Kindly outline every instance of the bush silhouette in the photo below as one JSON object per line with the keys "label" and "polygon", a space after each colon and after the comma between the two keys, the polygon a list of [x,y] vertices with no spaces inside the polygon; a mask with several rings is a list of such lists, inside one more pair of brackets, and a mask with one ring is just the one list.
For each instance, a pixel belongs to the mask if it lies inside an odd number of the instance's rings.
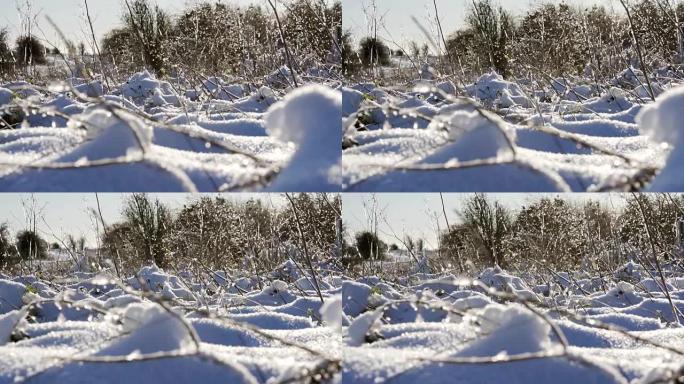
{"label": "bush silhouette", "polygon": [[368,37],[361,40],[360,46],[359,55],[363,64],[367,66],[373,64],[378,64],[384,66],[390,65],[390,50],[383,42],[373,38]]}
{"label": "bush silhouette", "polygon": [[47,63],[45,46],[32,36],[23,36],[16,39],[15,56],[18,62],[25,65],[38,64],[45,64]]}
{"label": "bush silhouette", "polygon": [[17,244],[16,244],[18,252],[22,259],[45,259],[47,256],[47,243],[34,231],[25,230],[17,234]]}

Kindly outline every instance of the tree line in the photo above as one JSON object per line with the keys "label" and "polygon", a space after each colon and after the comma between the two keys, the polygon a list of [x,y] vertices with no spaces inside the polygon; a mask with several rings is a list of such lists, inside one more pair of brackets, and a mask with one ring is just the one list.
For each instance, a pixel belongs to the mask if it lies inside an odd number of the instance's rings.
{"label": "tree line", "polygon": [[551,269],[556,271],[577,270],[611,271],[630,260],[649,265],[654,258],[668,262],[675,262],[682,257],[682,223],[684,219],[684,197],[664,194],[635,194],[627,196],[623,207],[609,207],[596,201],[588,200],[582,203],[573,203],[561,197],[540,199],[515,211],[479,193],[469,198],[458,213],[461,222],[440,233],[438,254],[442,262],[462,271],[471,267],[499,266],[521,271]]}
{"label": "tree line", "polygon": [[[632,25],[625,15],[611,11],[600,5],[583,8],[564,2],[558,4],[538,3],[517,18],[491,0],[475,0],[467,10],[463,27],[446,36],[434,63],[444,73],[472,78],[493,69],[505,77],[560,76],[587,75],[593,80],[613,79],[618,73],[631,65],[637,67],[635,37],[639,42],[648,65],[653,67],[670,63],[681,63],[683,59],[682,22],[684,18],[684,3],[676,5],[667,0],[641,0],[625,2],[630,12]],[[406,56],[412,61],[425,62],[429,56],[417,48],[416,43],[410,43],[411,49],[395,52],[390,49],[387,42],[369,37],[362,38],[358,49],[353,50],[347,33],[349,55],[345,55],[344,69],[352,75],[368,65],[390,65],[390,55]]]}
{"label": "tree line", "polygon": [[[290,0],[274,3],[270,9],[257,4],[241,7],[228,4],[205,1],[188,5],[176,15],[172,15],[151,0],[123,0],[122,6],[121,26],[106,33],[102,41],[87,41],[77,52],[75,47],[68,47],[71,55],[84,54],[87,45],[111,78],[146,68],[160,76],[176,74],[182,69],[197,77],[201,75],[234,75],[249,79],[266,74],[285,64],[293,66],[295,71],[304,72],[316,65],[339,65],[342,8],[340,1]],[[44,63],[46,49],[37,37],[31,34],[19,36],[14,50],[9,47],[7,29],[0,32],[0,61],[17,66]]]}
{"label": "tree line", "polygon": [[[302,256],[302,242],[306,242],[307,248],[314,261],[328,260],[337,252],[339,230],[337,222],[341,211],[341,199],[339,195],[316,194],[292,194],[292,205],[270,205],[258,199],[239,201],[220,196],[213,197],[203,196],[191,200],[178,209],[172,209],[164,203],[145,194],[132,194],[124,200],[121,211],[121,220],[106,225],[100,232],[97,252],[90,252],[86,263],[94,269],[110,268],[122,276],[133,274],[143,266],[153,264],[163,268],[182,270],[198,268],[209,270],[241,270],[260,274],[272,270],[290,258],[297,260]],[[0,261],[4,269],[17,268],[19,263],[48,258],[48,249],[65,248],[79,260],[84,256],[85,240],[68,236],[64,241],[50,244],[35,230],[20,231],[14,240],[10,235],[8,224],[1,224],[0,229]],[[298,222],[293,214],[296,209]]]}
{"label": "tree line", "polygon": [[76,254],[80,254],[84,253],[86,240],[83,236],[77,237],[73,235],[67,235],[65,239],[58,242],[49,243],[39,232],[33,229],[24,229],[20,231],[13,237],[10,232],[9,225],[6,223],[0,223],[0,269],[10,268],[22,262],[38,261],[48,259],[49,255],[49,250],[63,250]]}
{"label": "tree line", "polygon": [[[258,274],[271,270],[290,258],[298,259],[301,255],[301,242],[305,241],[315,260],[322,261],[334,255],[337,236],[337,219],[341,210],[341,199],[339,195],[314,194],[299,194],[292,196],[295,207],[268,205],[261,200],[234,201],[221,196],[215,197],[202,196],[187,203],[175,212],[163,203],[144,194],[133,194],[126,201],[122,210],[122,221],[108,225],[101,238],[101,249],[104,257],[109,260],[115,269],[129,273],[137,271],[140,267],[153,263],[160,267],[182,270],[192,266],[210,270],[244,270]],[[302,229],[302,239],[292,209],[298,212]]]}
{"label": "tree line", "polygon": [[[680,262],[684,251],[684,196],[664,194],[636,194],[625,196],[623,204],[612,206],[590,199],[580,203],[560,197],[545,197],[514,210],[484,194],[474,194],[467,198],[457,213],[459,222],[439,231],[437,248],[431,251],[430,263],[433,268],[455,271],[459,273],[476,273],[487,267],[498,266],[516,271],[571,271],[580,269],[597,272],[614,271],[629,260],[650,266],[656,257],[660,262],[675,264]],[[362,231],[354,235],[353,244],[346,244],[344,261],[352,270],[366,261],[387,261],[390,250],[402,249],[417,263],[424,248],[423,242],[406,237],[397,244],[386,244],[372,231]]]}

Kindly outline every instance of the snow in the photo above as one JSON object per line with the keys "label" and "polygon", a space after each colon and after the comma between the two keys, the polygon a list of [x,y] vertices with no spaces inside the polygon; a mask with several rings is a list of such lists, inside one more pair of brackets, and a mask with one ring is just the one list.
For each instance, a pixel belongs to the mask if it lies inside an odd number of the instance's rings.
{"label": "snow", "polygon": [[122,337],[98,350],[94,355],[99,356],[125,356],[135,353],[139,354],[192,349],[193,345],[194,330],[182,322],[181,315],[154,303],[133,303],[124,308],[120,314],[112,314],[116,319],[120,319]]}
{"label": "snow", "polygon": [[67,79],[67,82],[51,84],[48,91],[25,82],[0,84],[3,108],[7,108],[12,117],[5,116],[16,129],[0,131],[0,191],[60,192],[65,191],[182,191],[263,190],[296,192],[301,191],[334,191],[340,188],[339,163],[341,96],[339,91],[323,85],[302,82],[299,89],[274,89],[265,85],[248,87],[220,79],[209,91],[192,99],[185,96],[191,84],[182,78],[158,79],[147,71],[132,74],[128,81],[105,90],[101,80]]}
{"label": "snow", "polygon": [[14,97],[14,96],[13,92],[6,88],[4,88],[0,87],[0,106],[4,106],[10,103]]}
{"label": "snow", "polygon": [[370,332],[372,332],[374,326],[383,315],[383,309],[382,308],[364,313],[355,318],[347,330],[347,337],[348,335],[347,344],[350,346],[359,346],[363,344]]}
{"label": "snow", "polygon": [[[472,192],[578,192],[627,189],[631,187],[656,191],[681,191],[675,175],[680,164],[678,127],[672,128],[657,121],[661,105],[680,105],[681,83],[675,79],[664,79],[656,86],[658,97],[654,104],[650,98],[639,97],[641,84],[624,81],[602,88],[584,78],[556,79],[540,90],[525,80],[507,81],[493,71],[484,75],[465,87],[466,95],[455,96],[456,88],[442,80],[416,80],[409,85],[380,86],[370,83],[349,84],[343,91],[343,124],[342,189],[349,192]],[[663,175],[652,178],[654,171]],[[661,132],[675,132],[663,137]],[[672,115],[675,123],[678,115]]]}
{"label": "snow", "polygon": [[342,91],[342,98],[343,102],[342,111],[342,115],[346,117],[357,111],[363,100],[363,93],[357,90],[343,87],[341,93]]}
{"label": "snow", "polygon": [[249,314],[239,314],[231,315],[230,318],[245,324],[249,324],[266,330],[289,329],[295,330],[302,329],[310,329],[313,325],[312,321],[309,319],[291,315],[279,313],[251,313]]}
{"label": "snow", "polygon": [[358,282],[345,282],[342,289],[343,303],[343,310],[346,315],[354,317],[364,312],[369,307],[379,303],[377,301],[373,302],[377,295],[372,292],[372,288],[365,284]]}
{"label": "snow", "polygon": [[427,162],[431,162],[432,158],[436,157],[442,162],[441,158],[449,158],[459,161],[465,161],[489,157],[506,156],[511,154],[508,143],[515,140],[513,133],[500,123],[504,123],[496,116],[484,116],[478,111],[456,111],[443,122],[434,120],[430,124],[429,129],[448,129],[449,139],[453,144],[447,145],[431,156]]}
{"label": "snow", "polygon": [[[191,382],[200,376],[207,382],[261,383],[296,377],[325,363],[326,359],[341,359],[343,372],[336,375],[332,382],[374,383],[386,381],[413,383],[559,382],[636,383],[663,373],[662,367],[679,367],[684,361],[682,355],[656,345],[684,349],[684,329],[674,316],[663,292],[642,289],[657,282],[643,277],[654,272],[632,261],[614,271],[596,278],[583,271],[568,271],[545,277],[525,272],[524,276],[493,266],[469,277],[414,269],[389,281],[377,276],[344,277],[319,274],[324,302],[313,292],[308,293],[295,288],[295,278],[285,276],[286,262],[262,276],[280,276],[261,280],[262,288],[243,272],[206,272],[226,277],[220,285],[206,274],[203,280],[186,271],[181,278],[151,264],[118,284],[108,273],[74,273],[64,281],[48,283],[35,276],[19,276],[1,281],[3,299],[11,299],[19,306],[0,316],[0,382],[23,381],[78,383],[85,379],[108,383],[129,380]],[[666,284],[677,308],[684,310],[680,273],[666,268]],[[570,275],[587,293],[574,289],[551,290],[544,296],[535,294],[549,278],[570,280]],[[245,291],[231,291],[227,285],[239,284]],[[37,293],[26,293],[29,283]],[[29,300],[42,300],[29,308]]]}
{"label": "snow", "polygon": [[189,319],[190,323],[202,342],[218,345],[231,346],[250,347],[254,348],[267,346],[269,343],[267,339],[249,331],[244,331],[234,327],[229,327],[217,320],[205,319]]}
{"label": "snow", "polygon": [[496,103],[503,107],[510,107],[514,105],[521,105],[525,107],[530,107],[530,102],[525,95],[522,90],[517,84],[504,80],[502,76],[493,71],[491,73],[482,75],[474,84],[468,86],[466,89],[471,96],[491,104]]}
{"label": "snow", "polygon": [[327,301],[323,305],[320,310],[322,320],[336,332],[341,334],[342,324],[342,304],[343,300],[341,295],[337,295],[332,297]]}
{"label": "snow", "polygon": [[[513,383],[543,382],[564,383],[588,382],[595,383],[642,383],[649,377],[661,377],[664,365],[676,370],[684,361],[682,355],[636,339],[640,338],[681,350],[683,330],[673,317],[666,298],[660,293],[645,293],[627,281],[611,277],[605,283],[612,286],[605,293],[599,285],[582,284],[589,293],[556,292],[546,297],[530,296],[533,282],[497,267],[482,270],[474,281],[445,274],[427,275],[416,273],[394,278],[391,290],[379,288],[389,284],[375,275],[344,282],[343,309],[348,321],[343,322],[345,383],[375,383],[379,382],[480,383],[500,382]],[[673,298],[682,292],[675,288],[678,274],[666,276]],[[371,305],[364,301],[369,292],[382,298]],[[645,269],[632,263],[625,270]],[[673,300],[678,308],[682,301]],[[622,273],[624,279],[633,278]]]}
{"label": "snow", "polygon": [[11,337],[15,330],[25,318],[27,311],[21,309],[19,310],[15,310],[5,314],[0,315],[0,346],[8,343],[11,339]]}
{"label": "snow", "polygon": [[71,83],[76,91],[86,95],[88,97],[94,98],[99,97],[104,95],[104,88],[103,84],[101,80],[97,80],[89,82],[82,81],[78,81],[78,79],[71,79]]}
{"label": "snow", "polygon": [[153,133],[151,127],[141,124],[139,120],[131,116],[116,116],[108,111],[99,109],[85,114],[82,118],[82,124],[85,125],[87,131],[84,144],[76,148],[66,156],[60,158],[58,162],[73,162],[84,158],[89,161],[121,157],[132,157],[148,150],[151,146]]}
{"label": "snow", "polygon": [[338,177],[341,154],[338,149],[342,139],[340,125],[342,102],[342,93],[318,85],[301,88],[291,92],[279,103],[273,106],[266,116],[266,127],[270,135],[282,141],[294,143],[296,147],[295,153],[270,187],[270,191],[287,190],[305,192],[326,192],[339,190],[340,181]]}
{"label": "snow", "polygon": [[[293,73],[288,66],[284,65],[270,73],[267,77],[266,83],[270,86],[276,88],[286,88],[295,85],[292,83]],[[296,76],[298,83],[301,83],[302,79]]]}
{"label": "snow", "polygon": [[518,354],[540,352],[552,348],[550,337],[550,326],[536,315],[520,305],[514,305],[506,307],[497,304],[493,304],[484,308],[481,314],[478,314],[481,325],[479,331],[481,339],[458,352],[457,356],[474,356],[483,357],[501,354],[513,355]]}
{"label": "snow", "polygon": [[[30,381],[37,382],[82,383],[86,382],[115,383],[128,381],[193,383],[201,376],[203,382],[264,383],[283,378],[297,377],[318,368],[325,369],[328,362],[341,359],[341,344],[338,321],[342,303],[338,288],[333,288],[332,277],[321,276],[322,286],[331,288],[323,290],[325,305],[315,296],[306,296],[283,281],[270,281],[260,290],[249,289],[241,294],[227,292],[214,286],[211,293],[189,273],[183,273],[183,279],[153,265],[142,267],[134,276],[114,284],[116,278],[106,273],[76,273],[51,283],[52,291],[43,290],[46,297],[34,295],[32,300],[42,300],[31,307],[21,301],[26,289],[24,285],[8,280],[0,280],[0,297],[14,302],[18,307],[0,315],[0,382]],[[33,276],[18,276],[16,279],[43,288],[47,282]],[[230,281],[238,281],[241,272],[231,272]],[[191,293],[186,298],[176,294],[183,291]],[[174,296],[166,297],[172,291]]]}
{"label": "snow", "polygon": [[162,92],[168,94],[172,94],[173,92],[172,86],[167,82],[159,81],[151,74],[146,70],[135,74],[121,87],[121,92],[122,96],[128,99],[131,99],[137,103],[143,103],[147,97],[158,95],[163,98]]}
{"label": "snow", "polygon": [[654,104],[646,106],[637,117],[637,122],[642,132],[655,142],[660,144],[662,148],[672,148],[665,165],[653,182],[649,187],[649,191],[680,191],[684,189],[684,183],[681,177],[681,168],[684,164],[684,111],[681,106],[684,101],[684,88],[674,88],[658,98]]}
{"label": "snow", "polygon": [[4,314],[22,308],[24,304],[23,299],[22,299],[27,290],[25,285],[17,282],[0,279],[0,314]]}
{"label": "snow", "polygon": [[223,100],[232,100],[240,98],[245,95],[245,91],[243,85],[239,84],[231,84],[223,79],[218,77],[211,77],[203,81],[203,89],[209,92],[212,97]]}

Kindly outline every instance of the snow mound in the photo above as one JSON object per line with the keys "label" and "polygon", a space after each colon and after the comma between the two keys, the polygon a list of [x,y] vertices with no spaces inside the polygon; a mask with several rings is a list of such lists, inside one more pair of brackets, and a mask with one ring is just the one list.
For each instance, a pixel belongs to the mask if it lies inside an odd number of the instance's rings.
{"label": "snow mound", "polygon": [[654,141],[671,148],[671,152],[664,167],[649,187],[649,191],[680,191],[684,189],[684,180],[681,176],[681,171],[684,166],[684,107],[684,87],[677,87],[665,93],[657,99],[655,103],[644,107],[637,116],[637,122],[642,133],[646,134]]}
{"label": "snow mound", "polygon": [[663,324],[660,320],[656,319],[621,313],[608,313],[591,316],[591,318],[600,321],[605,324],[609,324],[615,326],[631,331],[649,331],[663,328]]}
{"label": "snow mound", "polygon": [[[283,65],[278,69],[270,73],[266,78],[266,82],[270,87],[277,88],[287,88],[295,84],[292,83],[293,73],[288,66]],[[302,81],[301,79],[297,74],[295,77],[300,85]]]}
{"label": "snow mound", "polygon": [[[295,285],[300,289],[304,291],[315,291],[316,289],[316,285],[314,281],[310,278],[308,277],[303,277],[295,281]],[[319,288],[324,289],[328,289],[330,288],[328,284],[323,281],[318,281]]]}
{"label": "snow mound", "polygon": [[635,86],[635,87],[644,83],[646,78],[641,70],[637,69],[630,65],[630,66],[618,74],[614,79],[613,84],[617,85],[624,84]]}
{"label": "snow mound", "polygon": [[0,315],[0,346],[1,346],[9,342],[13,333],[19,324],[23,322],[27,313],[23,310],[15,310],[5,314]]}
{"label": "snow mound", "polygon": [[295,154],[270,186],[270,190],[282,190],[302,192],[313,191],[335,191],[340,189],[339,171],[341,157],[340,144],[342,140],[342,133],[340,128],[342,101],[341,92],[319,85],[310,85],[298,89],[286,95],[284,99],[271,107],[265,118],[267,130],[270,135],[282,141],[294,143],[297,148]]}
{"label": "snow mound", "polygon": [[13,99],[14,97],[14,93],[10,90],[9,89],[0,87],[0,107],[10,103]]}
{"label": "snow mound", "polygon": [[155,292],[165,292],[168,296],[171,292],[174,297],[191,295],[184,285],[177,276],[175,276],[168,274],[163,270],[155,265],[150,265],[141,268],[135,276],[128,279],[128,284],[135,289],[140,290],[151,290]]}
{"label": "snow mound", "polygon": [[[87,130],[86,142],[58,161],[65,162],[78,162],[84,159],[90,161],[112,158],[136,156],[150,149],[153,137],[153,129],[137,117],[119,110],[116,115],[106,109],[98,108],[85,114],[82,118]],[[71,125],[76,124],[70,120]]]}
{"label": "snow mound", "polygon": [[17,282],[6,280],[0,280],[0,314],[4,314],[23,307],[24,303],[22,299],[27,290],[25,285]]}
{"label": "snow mound", "polygon": [[341,88],[343,104],[342,111],[342,115],[346,117],[358,111],[359,108],[364,99],[364,94],[357,90],[345,87]]}
{"label": "snow mound", "polygon": [[100,356],[124,356],[132,354],[145,354],[157,352],[184,351],[194,347],[193,338],[194,329],[190,326],[183,323],[180,319],[182,315],[173,313],[160,305],[152,303],[134,303],[126,307],[120,315],[122,336],[98,351],[95,355]]}
{"label": "snow mound", "polygon": [[637,263],[633,261],[629,261],[616,270],[615,270],[613,274],[616,279],[620,280],[637,281],[641,280],[646,273],[645,269],[642,265]]}
{"label": "snow mound", "polygon": [[41,95],[39,91],[34,86],[29,83],[25,81],[15,81],[1,85],[0,84],[0,88],[5,88],[13,92],[15,95],[25,99],[38,97]]}
{"label": "snow mound", "polygon": [[383,309],[376,309],[376,310],[365,313],[357,317],[347,329],[347,345],[352,346],[359,346],[364,343],[368,334],[372,331],[376,324],[383,314]]}
{"label": "snow mound", "polygon": [[626,307],[628,307],[637,304],[642,301],[642,298],[636,293],[633,285],[624,281],[620,281],[613,287],[604,294],[592,296],[592,300],[595,306]]}
{"label": "snow mound", "polygon": [[268,343],[264,339],[251,332],[226,325],[223,322],[209,319],[191,319],[190,321],[193,327],[196,331],[202,342],[221,345],[232,346],[238,346],[257,347],[264,346]]}
{"label": "snow mound", "polygon": [[454,112],[444,122],[437,119],[430,123],[429,129],[447,129],[450,139],[453,143],[446,146],[434,155],[438,157],[450,156],[446,161],[453,159],[463,161],[510,155],[509,142],[514,142],[514,132],[508,128],[506,124],[497,117],[492,115],[483,116],[480,112],[459,110]]}
{"label": "snow mound", "polygon": [[296,263],[290,258],[282,263],[271,273],[271,277],[277,280],[282,280],[293,281],[299,279],[300,275],[300,270]]}
{"label": "snow mound", "polygon": [[[642,99],[647,100],[651,98],[651,92],[646,84],[642,84],[634,89],[634,91],[638,97]],[[656,97],[660,96],[665,90],[657,83],[651,83],[651,88]]]}
{"label": "snow mound", "polygon": [[81,79],[70,79],[71,83],[76,91],[80,93],[84,94],[88,97],[94,98],[95,97],[99,97],[104,95],[104,88],[103,84],[101,80],[96,80],[89,82],[85,81]]}
{"label": "snow mound", "polygon": [[645,106],[637,116],[637,121],[642,131],[652,139],[659,142],[665,142],[673,145],[680,143],[684,140],[684,109],[681,107],[684,102],[684,87],[677,87],[667,92],[657,99],[655,103]]}
{"label": "snow mound", "polygon": [[[124,308],[130,304],[137,303],[141,302],[143,300],[136,296],[128,294],[124,294],[119,296],[111,297],[104,302],[103,306],[108,309],[115,308]],[[112,295],[110,290],[109,296]]]}
{"label": "snow mound", "polygon": [[332,297],[327,299],[323,305],[320,310],[321,317],[324,323],[331,327],[337,333],[341,333],[342,325],[342,295],[336,295]]}
{"label": "snow mound", "polygon": [[527,284],[520,278],[507,273],[498,267],[492,267],[484,270],[477,279],[489,287],[501,292],[508,292],[513,293],[518,297],[525,299],[532,300],[536,299],[536,296]]}
{"label": "snow mound", "polygon": [[210,77],[203,82],[203,88],[209,92],[212,98],[224,100],[234,100],[242,97],[246,94],[243,86],[239,84],[232,84],[226,83],[223,79],[216,77]]}
{"label": "snow mound", "polygon": [[446,81],[440,82],[435,85],[436,88],[449,95],[455,95],[457,92],[457,88],[452,81],[448,80]]}
{"label": "snow mound", "polygon": [[384,297],[378,294],[369,286],[363,283],[355,282],[345,281],[342,288],[343,306],[343,311],[347,316],[355,317],[369,309],[381,304],[386,301]]}
{"label": "snow mound", "polygon": [[283,313],[267,312],[261,313],[250,313],[230,315],[230,318],[236,321],[254,326],[262,329],[271,330],[285,329],[289,330],[306,329],[312,328],[313,324],[310,319]]}
{"label": "snow mound", "polygon": [[180,105],[175,91],[170,83],[158,80],[146,70],[135,74],[125,83],[121,87],[120,93],[124,98],[129,99],[138,105],[142,105],[148,101],[153,105],[158,106],[162,106],[167,104]]}
{"label": "snow mound", "polygon": [[483,75],[473,84],[466,87],[467,92],[472,96],[488,104],[497,104],[502,107],[510,107],[514,105],[519,105],[523,107],[530,107],[531,103],[518,84],[506,81],[497,72],[493,71]]}
{"label": "snow mound", "polygon": [[477,322],[481,325],[479,331],[482,338],[458,352],[456,356],[475,356],[479,357],[494,356],[503,353],[510,355],[526,353],[533,353],[548,350],[552,345],[549,333],[551,328],[542,318],[518,304],[506,306],[493,304],[484,308],[479,314]]}
{"label": "snow mound", "polygon": [[273,295],[280,294],[284,294],[288,293],[289,289],[288,285],[286,282],[279,280],[275,280],[268,285],[263,288],[262,293],[264,294]]}
{"label": "snow mound", "polygon": [[633,105],[627,98],[627,93],[623,90],[614,86],[608,90],[602,95],[600,97],[589,100],[585,103],[581,104],[581,110],[586,112],[595,113],[615,113],[625,111],[631,108]]}

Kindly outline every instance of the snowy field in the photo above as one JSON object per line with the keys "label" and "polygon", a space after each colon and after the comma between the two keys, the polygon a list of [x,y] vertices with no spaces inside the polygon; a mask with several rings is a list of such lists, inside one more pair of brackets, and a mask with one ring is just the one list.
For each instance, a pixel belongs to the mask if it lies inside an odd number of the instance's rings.
{"label": "snowy field", "polygon": [[126,381],[191,383],[201,377],[204,382],[259,383],[488,383],[504,381],[508,383],[660,383],[678,375],[684,365],[684,332],[679,324],[684,308],[684,280],[665,266],[666,290],[662,289],[657,273],[630,262],[607,277],[560,273],[545,281],[519,278],[497,268],[487,268],[474,280],[443,274],[412,273],[407,277],[387,281],[374,276],[353,279],[324,274],[318,280],[325,305],[320,300],[313,283],[290,262],[263,277],[260,288],[257,279],[213,273],[210,280],[197,279],[189,271],[174,275],[154,267],[144,267],[135,275],[122,281],[102,274],[78,273],[48,282],[32,276],[0,277],[0,383],[26,382],[111,383]]}
{"label": "snowy field", "polygon": [[133,277],[121,281],[107,276],[80,272],[55,281],[45,281],[32,276],[13,277],[0,276],[0,382],[69,383],[173,382],[271,383],[331,382],[340,380],[341,339],[339,335],[341,303],[341,281],[332,275],[318,276],[323,305],[312,280],[301,275],[291,261],[274,272],[263,276],[263,280],[212,273],[207,284],[186,271],[177,277],[154,267],[144,267]]}
{"label": "snowy field", "polygon": [[327,191],[340,190],[340,128],[341,94],[335,81],[320,80],[324,70],[316,70],[316,82],[328,82],[324,85],[308,82],[304,75],[297,90],[285,85],[290,75],[286,66],[264,79],[264,86],[210,78],[193,86],[183,79],[159,80],[147,72],[134,73],[127,82],[109,87],[101,80],[70,79],[44,87],[22,82],[0,84],[0,132],[0,191],[231,191],[241,190],[302,191]]}
{"label": "snowy field", "polygon": [[[684,92],[676,73],[666,68],[655,72],[651,83],[658,100],[653,104],[644,76],[636,69],[630,68],[616,76],[612,83],[601,86],[582,78],[550,79],[544,88],[526,81],[510,82],[493,72],[482,76],[474,83],[460,86],[449,81],[419,80],[408,86],[379,87],[371,83],[354,84],[343,89],[343,189],[347,191],[427,191],[480,192],[495,191],[528,192],[629,190],[680,191],[684,186],[680,173],[683,164],[682,131]],[[458,93],[469,97],[456,97]]]}
{"label": "snowy field", "polygon": [[[680,324],[684,307],[684,279],[666,272],[666,290],[656,271],[646,270],[636,263],[628,263],[610,276],[596,277],[574,274],[558,273],[544,283],[527,281],[496,268],[487,268],[474,280],[445,275],[414,274],[396,281],[385,281],[373,276],[344,282],[343,291],[344,383],[350,383],[546,383],[674,383],[681,374],[684,363],[684,330]],[[664,292],[670,292],[672,305]]]}

